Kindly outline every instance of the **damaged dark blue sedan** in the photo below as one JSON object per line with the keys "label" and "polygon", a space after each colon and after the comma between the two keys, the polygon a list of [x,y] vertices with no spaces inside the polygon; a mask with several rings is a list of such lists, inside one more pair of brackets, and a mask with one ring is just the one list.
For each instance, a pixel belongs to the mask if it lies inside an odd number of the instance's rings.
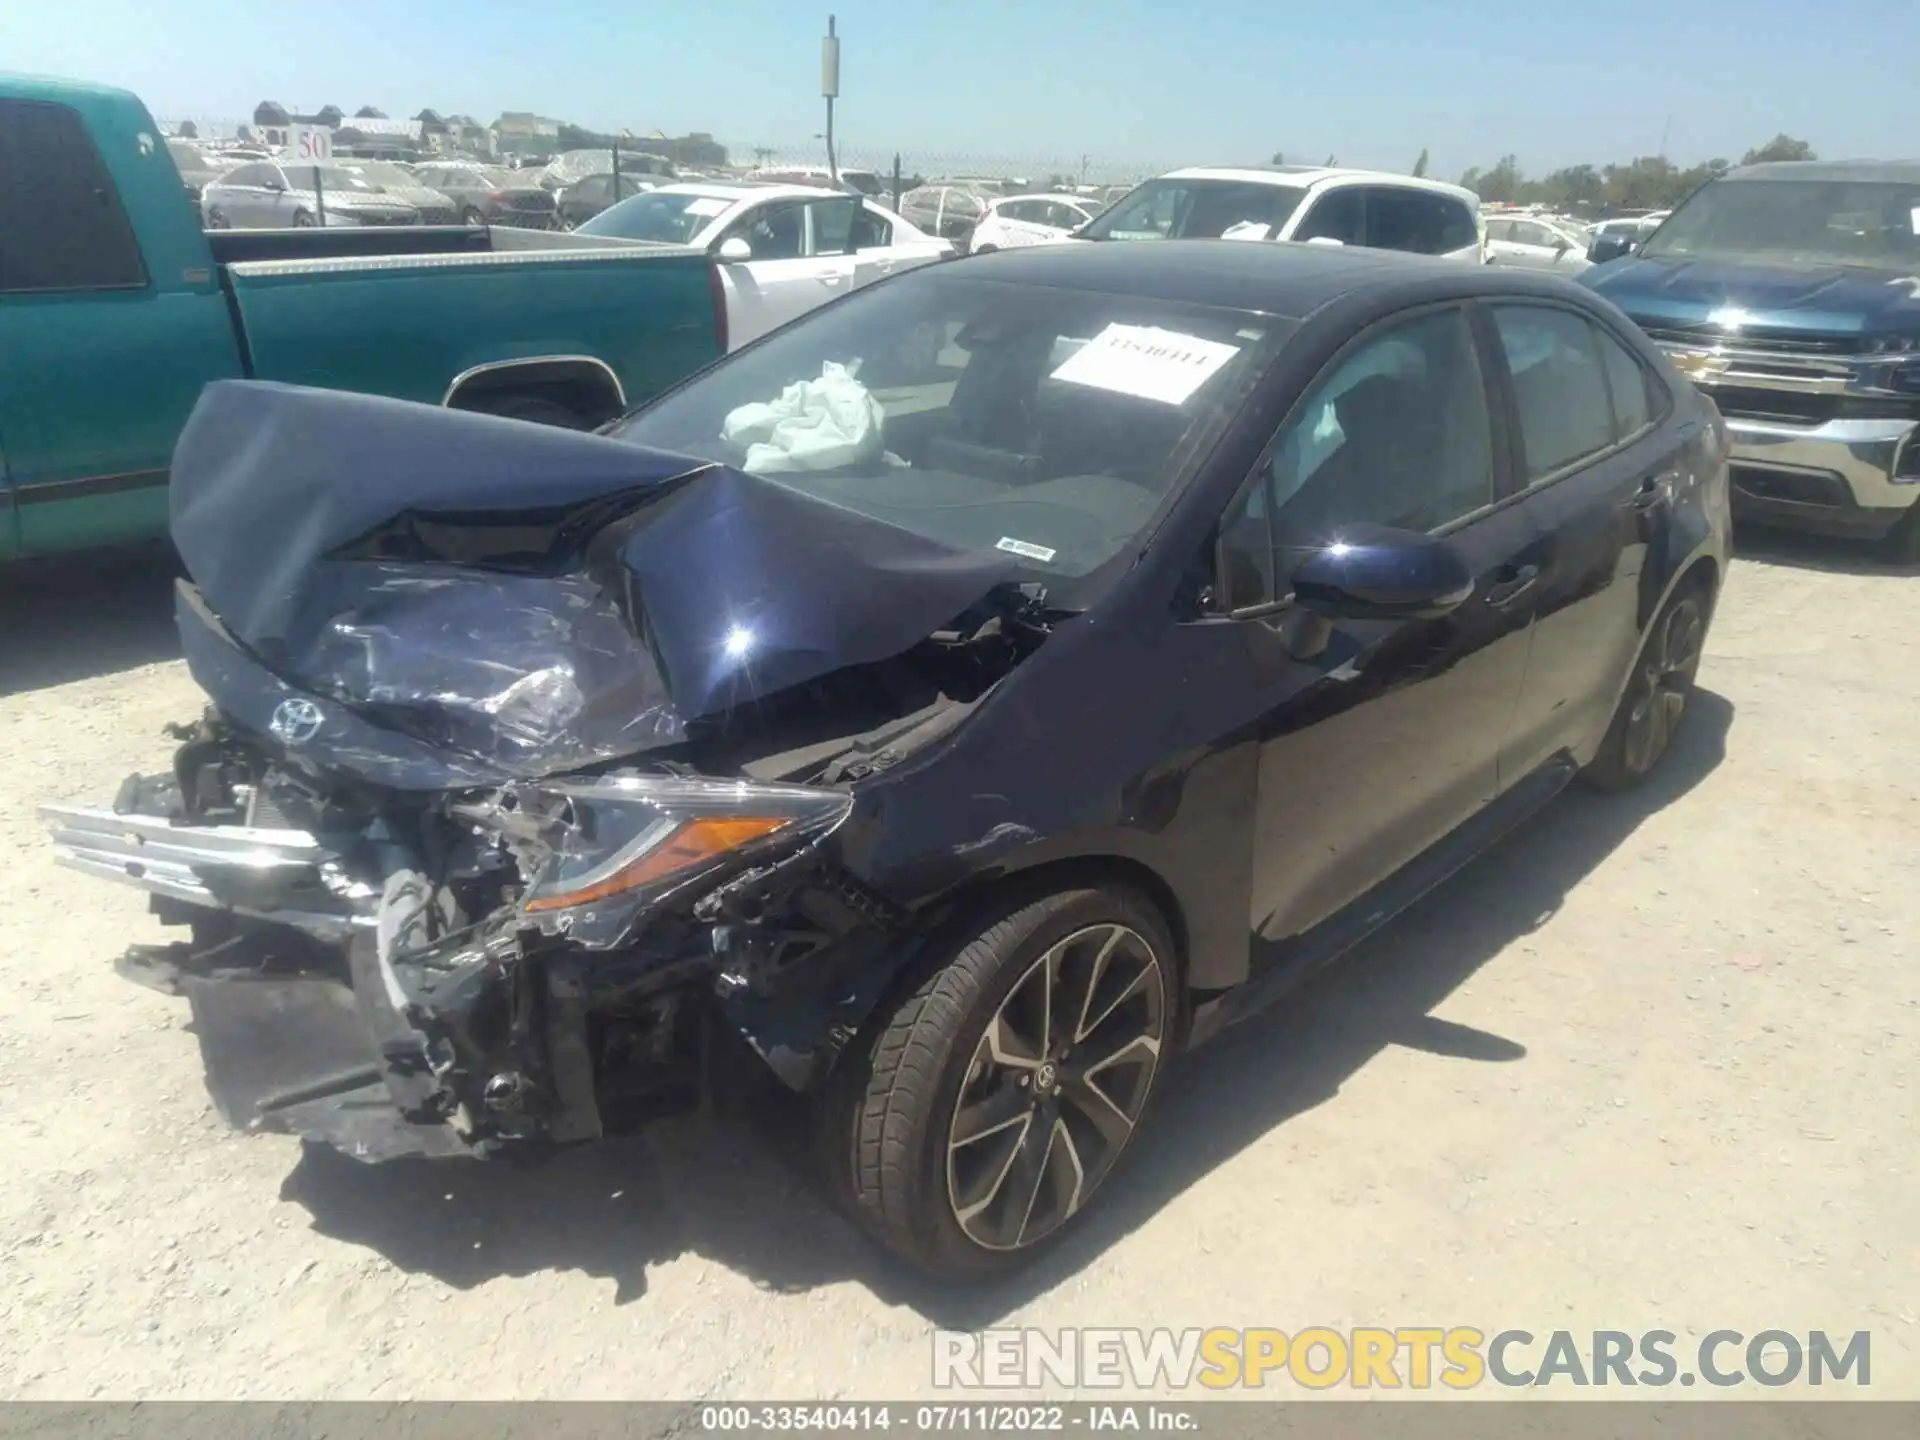
{"label": "damaged dark blue sedan", "polygon": [[718,1063],[758,1065],[814,1100],[829,1185],[874,1236],[928,1271],[960,1277],[1015,1263],[1062,1232],[1110,1180],[1180,1051],[1252,1011],[1389,917],[1575,778],[1624,787],[1658,766],[1683,718],[1728,555],[1727,434],[1718,414],[1606,300],[1552,279],[1360,250],[1183,242],[1004,252],[885,281],[779,330],[596,436],[335,393],[236,383],[209,388],[175,456],[174,537],[191,576],[176,600],[185,655],[213,704],[180,738],[171,774],[130,777],[110,809],[46,808],[67,863],[141,886],[186,939],[129,951],[122,973],[190,1001],[213,1097],[231,1123],[328,1142],[363,1158],[505,1154],[624,1132],[701,1097]]}

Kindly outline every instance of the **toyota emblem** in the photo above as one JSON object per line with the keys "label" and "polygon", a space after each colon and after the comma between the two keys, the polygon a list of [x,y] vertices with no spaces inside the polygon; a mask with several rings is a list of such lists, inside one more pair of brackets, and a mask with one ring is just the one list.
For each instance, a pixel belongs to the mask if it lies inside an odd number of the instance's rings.
{"label": "toyota emblem", "polygon": [[309,742],[321,729],[324,718],[319,706],[313,701],[302,698],[292,698],[281,701],[273,712],[268,727],[272,735],[285,745],[298,746]]}

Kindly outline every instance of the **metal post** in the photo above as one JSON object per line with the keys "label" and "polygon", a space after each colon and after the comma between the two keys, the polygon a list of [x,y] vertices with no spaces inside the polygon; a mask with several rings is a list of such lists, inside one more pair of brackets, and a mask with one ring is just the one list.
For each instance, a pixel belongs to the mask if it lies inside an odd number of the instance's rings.
{"label": "metal post", "polygon": [[326,224],[324,185],[320,167],[317,163],[313,165],[317,216],[317,223],[320,228],[324,228]]}
{"label": "metal post", "polygon": [[823,42],[822,59],[822,89],[826,104],[826,116],[825,139],[830,180],[837,187],[839,180],[834,139],[834,106],[839,90],[839,41],[837,35],[836,18],[830,14],[828,20],[827,35]]}
{"label": "metal post", "polygon": [[896,152],[893,158],[892,177],[892,197],[894,210],[898,212],[901,203],[902,191],[902,163],[900,154]]}
{"label": "metal post", "polygon": [[612,200],[617,204],[621,197],[620,190],[620,160],[618,144],[619,135],[610,136],[613,165]]}

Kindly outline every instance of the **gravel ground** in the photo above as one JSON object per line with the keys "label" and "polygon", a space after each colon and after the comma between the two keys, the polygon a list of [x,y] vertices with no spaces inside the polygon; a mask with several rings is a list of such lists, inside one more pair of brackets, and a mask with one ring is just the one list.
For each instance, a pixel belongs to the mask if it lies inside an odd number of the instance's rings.
{"label": "gravel ground", "polygon": [[120,559],[0,578],[9,632],[0,641],[0,853],[8,879],[0,973],[0,1123],[10,1180],[0,1190],[0,1397],[581,1398],[906,1396],[926,1389],[933,1325],[1476,1325],[1486,1329],[1871,1330],[1873,1395],[1920,1399],[1920,1183],[1916,1183],[1920,784],[1912,758],[1920,695],[1915,577],[1880,571],[1844,548],[1775,542],[1734,567],[1683,743],[1654,787],[1628,798],[1570,795],[1276,1013],[1252,1022],[1185,1066],[1127,1174],[1077,1241],[1026,1277],[986,1292],[942,1295],[882,1264],[828,1211],[787,1153],[785,1116],[755,1126],[682,1122],[531,1171],[479,1166],[362,1168],[279,1138],[229,1135],[210,1111],[183,1005],[120,982],[108,962],[126,943],[158,936],[139,895],[54,868],[32,812],[40,799],[106,799],[124,772],[166,759],[161,724],[196,713],[200,697],[174,656],[160,567]]}

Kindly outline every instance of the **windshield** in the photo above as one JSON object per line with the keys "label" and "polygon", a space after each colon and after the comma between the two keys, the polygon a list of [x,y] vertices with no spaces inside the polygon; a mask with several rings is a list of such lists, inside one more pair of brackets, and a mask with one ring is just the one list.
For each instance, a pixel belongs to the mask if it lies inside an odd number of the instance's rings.
{"label": "windshield", "polygon": [[365,194],[379,194],[379,187],[363,176],[342,166],[282,166],[290,188],[301,191],[312,191],[316,189],[316,176],[326,192],[349,192]]}
{"label": "windshield", "polygon": [[697,233],[736,203],[728,199],[680,193],[647,192],[618,202],[577,228],[576,233],[673,244],[689,244]]}
{"label": "windshield", "polygon": [[877,287],[823,308],[712,369],[610,432],[633,443],[720,462],[953,547],[1016,554],[1061,608],[1083,608],[1125,565],[1232,416],[1292,323],[1255,313],[1171,303],[1132,295],[1010,284],[925,272],[906,282]]}
{"label": "windshield", "polygon": [[1913,271],[1920,263],[1920,184],[1876,181],[1773,180],[1743,179],[1711,182],[1680,207],[1646,243],[1640,254],[1655,258],[1713,258],[1769,263],[1818,263]]}
{"label": "windshield", "polygon": [[1195,238],[1219,238],[1231,231],[1234,238],[1275,239],[1304,198],[1306,190],[1293,185],[1217,179],[1159,179],[1146,182],[1081,232],[1083,238],[1102,240],[1149,240]]}

